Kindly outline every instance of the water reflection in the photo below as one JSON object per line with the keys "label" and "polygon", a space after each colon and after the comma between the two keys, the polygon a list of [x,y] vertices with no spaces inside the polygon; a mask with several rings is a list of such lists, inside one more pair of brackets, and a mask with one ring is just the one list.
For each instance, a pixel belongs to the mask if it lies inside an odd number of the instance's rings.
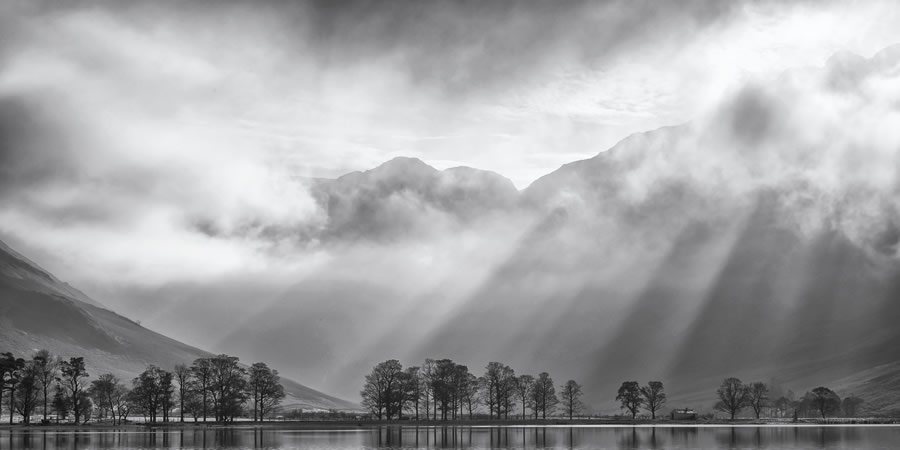
{"label": "water reflection", "polygon": [[792,449],[807,448],[835,449],[842,448],[890,448],[900,441],[900,427],[583,427],[462,427],[390,426],[336,430],[297,430],[247,427],[184,428],[118,431],[113,430],[57,431],[42,429],[0,429],[0,450],[25,449],[55,450],[122,449],[195,449],[199,448],[234,449],[277,449],[300,448],[338,449],[361,448],[387,449],[410,448],[433,449],[458,448],[485,449],[561,449],[580,450],[589,448],[636,449],[748,448],[755,449],[780,448]]}

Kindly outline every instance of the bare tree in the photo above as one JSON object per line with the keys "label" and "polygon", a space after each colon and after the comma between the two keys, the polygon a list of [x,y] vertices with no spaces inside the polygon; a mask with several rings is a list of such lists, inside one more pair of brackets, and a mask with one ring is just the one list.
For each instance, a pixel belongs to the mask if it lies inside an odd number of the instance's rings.
{"label": "bare tree", "polygon": [[647,385],[640,388],[641,395],[643,396],[645,408],[651,413],[651,419],[655,421],[655,414],[665,403],[667,399],[666,393],[664,391],[663,383],[659,381],[650,381]]}
{"label": "bare tree", "polygon": [[61,366],[61,373],[62,377],[60,381],[68,396],[74,416],[75,424],[79,423],[82,414],[85,410],[85,401],[90,401],[85,394],[87,373],[83,357],[73,357],[66,361],[62,361]]}
{"label": "bare tree", "polygon": [[92,381],[88,393],[102,411],[108,411],[112,418],[114,424],[121,424],[127,414],[127,406],[122,403],[127,394],[127,389],[121,384],[119,379],[112,374],[101,374],[97,380]]}
{"label": "bare tree", "polygon": [[508,366],[499,362],[490,362],[486,367],[484,375],[481,377],[482,391],[482,396],[491,418],[501,419],[504,414],[508,415],[508,411],[510,407],[516,384],[515,372]]}
{"label": "bare tree", "polygon": [[759,420],[762,409],[769,404],[769,388],[764,382],[752,382],[747,387],[747,403],[753,410],[758,421]]}
{"label": "bare tree", "polygon": [[535,382],[532,391],[532,397],[535,407],[535,417],[540,413],[542,418],[545,420],[548,412],[552,413],[559,401],[556,395],[552,379],[547,372],[541,372]]}
{"label": "bare tree", "polygon": [[131,394],[129,389],[121,383],[117,383],[111,397],[114,412],[116,412],[118,425],[126,422],[132,409]]}
{"label": "bare tree", "polygon": [[161,404],[160,404],[163,417],[163,422],[169,422],[169,413],[172,407],[172,401],[175,389],[173,382],[174,376],[172,372],[166,371],[162,371],[161,382]]}
{"label": "bare tree", "polygon": [[454,364],[451,372],[450,383],[453,414],[452,415],[453,419],[460,417],[465,413],[466,406],[468,403],[470,412],[475,402],[473,398],[477,393],[477,389],[473,393],[471,383],[477,384],[477,377],[470,373],[467,366],[460,364]]}
{"label": "bare tree", "polygon": [[640,387],[638,381],[624,381],[620,387],[617,394],[616,399],[621,405],[620,407],[629,411],[632,416],[632,420],[635,420],[637,412],[639,411],[643,403],[643,399]]}
{"label": "bare tree", "polygon": [[208,401],[212,380],[212,375],[213,369],[210,358],[200,358],[195,360],[191,367],[191,371],[195,381],[201,403],[202,416],[204,423],[208,418]]}
{"label": "bare tree", "polygon": [[412,408],[416,420],[419,420],[420,416],[419,408],[423,393],[423,388],[422,377],[420,373],[420,367],[416,366],[412,366],[405,369],[404,374],[403,386],[404,403],[407,407]]}
{"label": "bare tree", "polygon": [[164,407],[167,386],[165,385],[166,371],[154,365],[151,365],[132,381],[132,397],[135,404],[139,406],[142,412],[149,417],[151,423],[155,423],[160,410],[165,408]]}
{"label": "bare tree", "polygon": [[521,401],[522,415],[522,420],[526,420],[526,408],[529,404],[534,409],[533,403],[530,402],[530,400],[535,381],[534,377],[530,375],[525,374],[517,377],[517,392]]}
{"label": "bare tree", "polygon": [[574,415],[580,412],[583,407],[583,404],[580,399],[583,393],[582,390],[582,386],[573,380],[568,380],[561,388],[560,394],[561,400],[569,419],[572,420]]}
{"label": "bare tree", "polygon": [[178,384],[179,414],[180,418],[180,422],[184,422],[184,417],[186,400],[189,396],[192,388],[193,378],[191,369],[183,364],[175,365],[174,372],[175,380]]}
{"label": "bare tree", "polygon": [[466,375],[466,381],[463,386],[461,393],[462,399],[467,409],[469,420],[473,417],[474,410],[478,406],[479,402],[478,391],[479,393],[479,380],[474,374],[468,373]]}
{"label": "bare tree", "polygon": [[265,416],[271,412],[281,401],[285,396],[284,389],[280,382],[280,378],[277,370],[270,369],[266,364],[260,362],[252,365],[250,369],[249,382],[250,390],[254,405],[254,420],[264,420]]}
{"label": "bare tree", "polygon": [[59,422],[60,417],[67,420],[68,414],[71,410],[71,402],[63,387],[58,384],[55,387],[53,399],[51,405],[57,417],[57,424]]}
{"label": "bare tree", "polygon": [[48,419],[48,407],[50,394],[49,390],[55,380],[59,375],[59,370],[60,360],[58,357],[54,358],[48,350],[38,350],[32,358],[35,363],[37,369],[36,376],[41,389],[43,404],[43,419],[46,423]]}
{"label": "bare tree", "polygon": [[[14,391],[15,405],[15,409],[23,418],[23,423],[27,425],[34,411],[37,406],[40,394],[40,386],[37,373],[39,369],[33,360],[24,362],[16,375],[17,383]],[[14,410],[10,409],[10,415],[12,416]]]}
{"label": "bare tree", "polygon": [[384,416],[389,420],[394,412],[395,405],[399,403],[396,397],[400,391],[402,366],[398,360],[394,359],[382,362],[375,366],[370,374],[365,377],[365,383],[361,394],[363,406],[370,410],[380,421]]}
{"label": "bare tree", "polygon": [[[420,373],[422,398],[424,402],[425,416],[426,420],[428,420],[434,403],[433,380],[436,364],[435,360],[428,358],[420,369]],[[436,409],[435,407],[433,416],[436,420]]]}
{"label": "bare tree", "polygon": [[730,414],[730,420],[734,420],[736,414],[747,405],[748,397],[748,390],[741,380],[737,378],[732,377],[724,380],[717,390],[717,395],[719,400],[714,407],[717,410]]}
{"label": "bare tree", "polygon": [[246,370],[240,366],[239,358],[232,356],[221,354],[210,359],[211,373],[209,389],[212,397],[214,410],[217,421],[232,421],[241,411],[241,407],[248,398],[247,387]]}
{"label": "bare tree", "polygon": [[3,390],[9,391],[8,406],[10,412],[9,423],[13,424],[13,417],[15,392],[19,378],[20,370],[24,365],[25,361],[21,358],[15,358],[11,353],[7,352],[0,355],[0,409],[2,409]]}

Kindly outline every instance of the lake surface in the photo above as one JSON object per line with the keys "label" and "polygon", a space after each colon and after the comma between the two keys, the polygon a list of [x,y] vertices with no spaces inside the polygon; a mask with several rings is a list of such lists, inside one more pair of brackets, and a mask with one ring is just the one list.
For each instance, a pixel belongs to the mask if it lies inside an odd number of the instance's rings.
{"label": "lake surface", "polygon": [[68,449],[235,449],[437,449],[450,448],[473,449],[778,449],[892,449],[900,447],[900,426],[736,426],[620,427],[616,426],[474,427],[404,427],[392,426],[339,430],[289,430],[238,426],[225,428],[143,431],[92,430],[88,431],[63,431],[8,429],[0,430],[0,450],[38,449],[43,450]]}

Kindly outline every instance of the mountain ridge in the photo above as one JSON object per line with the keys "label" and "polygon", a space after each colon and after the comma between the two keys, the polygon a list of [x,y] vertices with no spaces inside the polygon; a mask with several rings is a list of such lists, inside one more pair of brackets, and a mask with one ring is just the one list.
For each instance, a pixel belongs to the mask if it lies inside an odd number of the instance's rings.
{"label": "mountain ridge", "polygon": [[[150,364],[170,368],[177,364],[190,364],[197,358],[213,356],[213,354],[188,345],[146,328],[134,321],[92,302],[90,298],[59,280],[50,273],[0,240],[0,325],[0,343],[15,354],[26,357],[36,350],[45,349],[64,357],[83,356],[91,376],[109,372],[128,382]],[[333,409],[357,409],[356,404],[319,392],[283,377],[282,382],[288,395],[284,405],[302,405],[308,408]],[[80,293],[79,297],[69,296],[70,292]]]}

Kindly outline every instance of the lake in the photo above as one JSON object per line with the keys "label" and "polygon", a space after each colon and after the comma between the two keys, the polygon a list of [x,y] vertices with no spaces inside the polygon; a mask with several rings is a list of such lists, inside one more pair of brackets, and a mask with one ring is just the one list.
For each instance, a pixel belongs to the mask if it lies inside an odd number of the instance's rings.
{"label": "lake", "polygon": [[656,426],[623,427],[619,426],[598,426],[410,427],[388,426],[356,429],[294,430],[237,426],[205,429],[173,429],[152,431],[120,430],[56,431],[37,429],[0,429],[0,450],[39,449],[43,450],[66,449],[194,449],[211,448],[227,450],[240,449],[376,449],[411,448],[433,449],[442,448],[489,449],[769,449],[892,449],[900,446],[900,426]]}

